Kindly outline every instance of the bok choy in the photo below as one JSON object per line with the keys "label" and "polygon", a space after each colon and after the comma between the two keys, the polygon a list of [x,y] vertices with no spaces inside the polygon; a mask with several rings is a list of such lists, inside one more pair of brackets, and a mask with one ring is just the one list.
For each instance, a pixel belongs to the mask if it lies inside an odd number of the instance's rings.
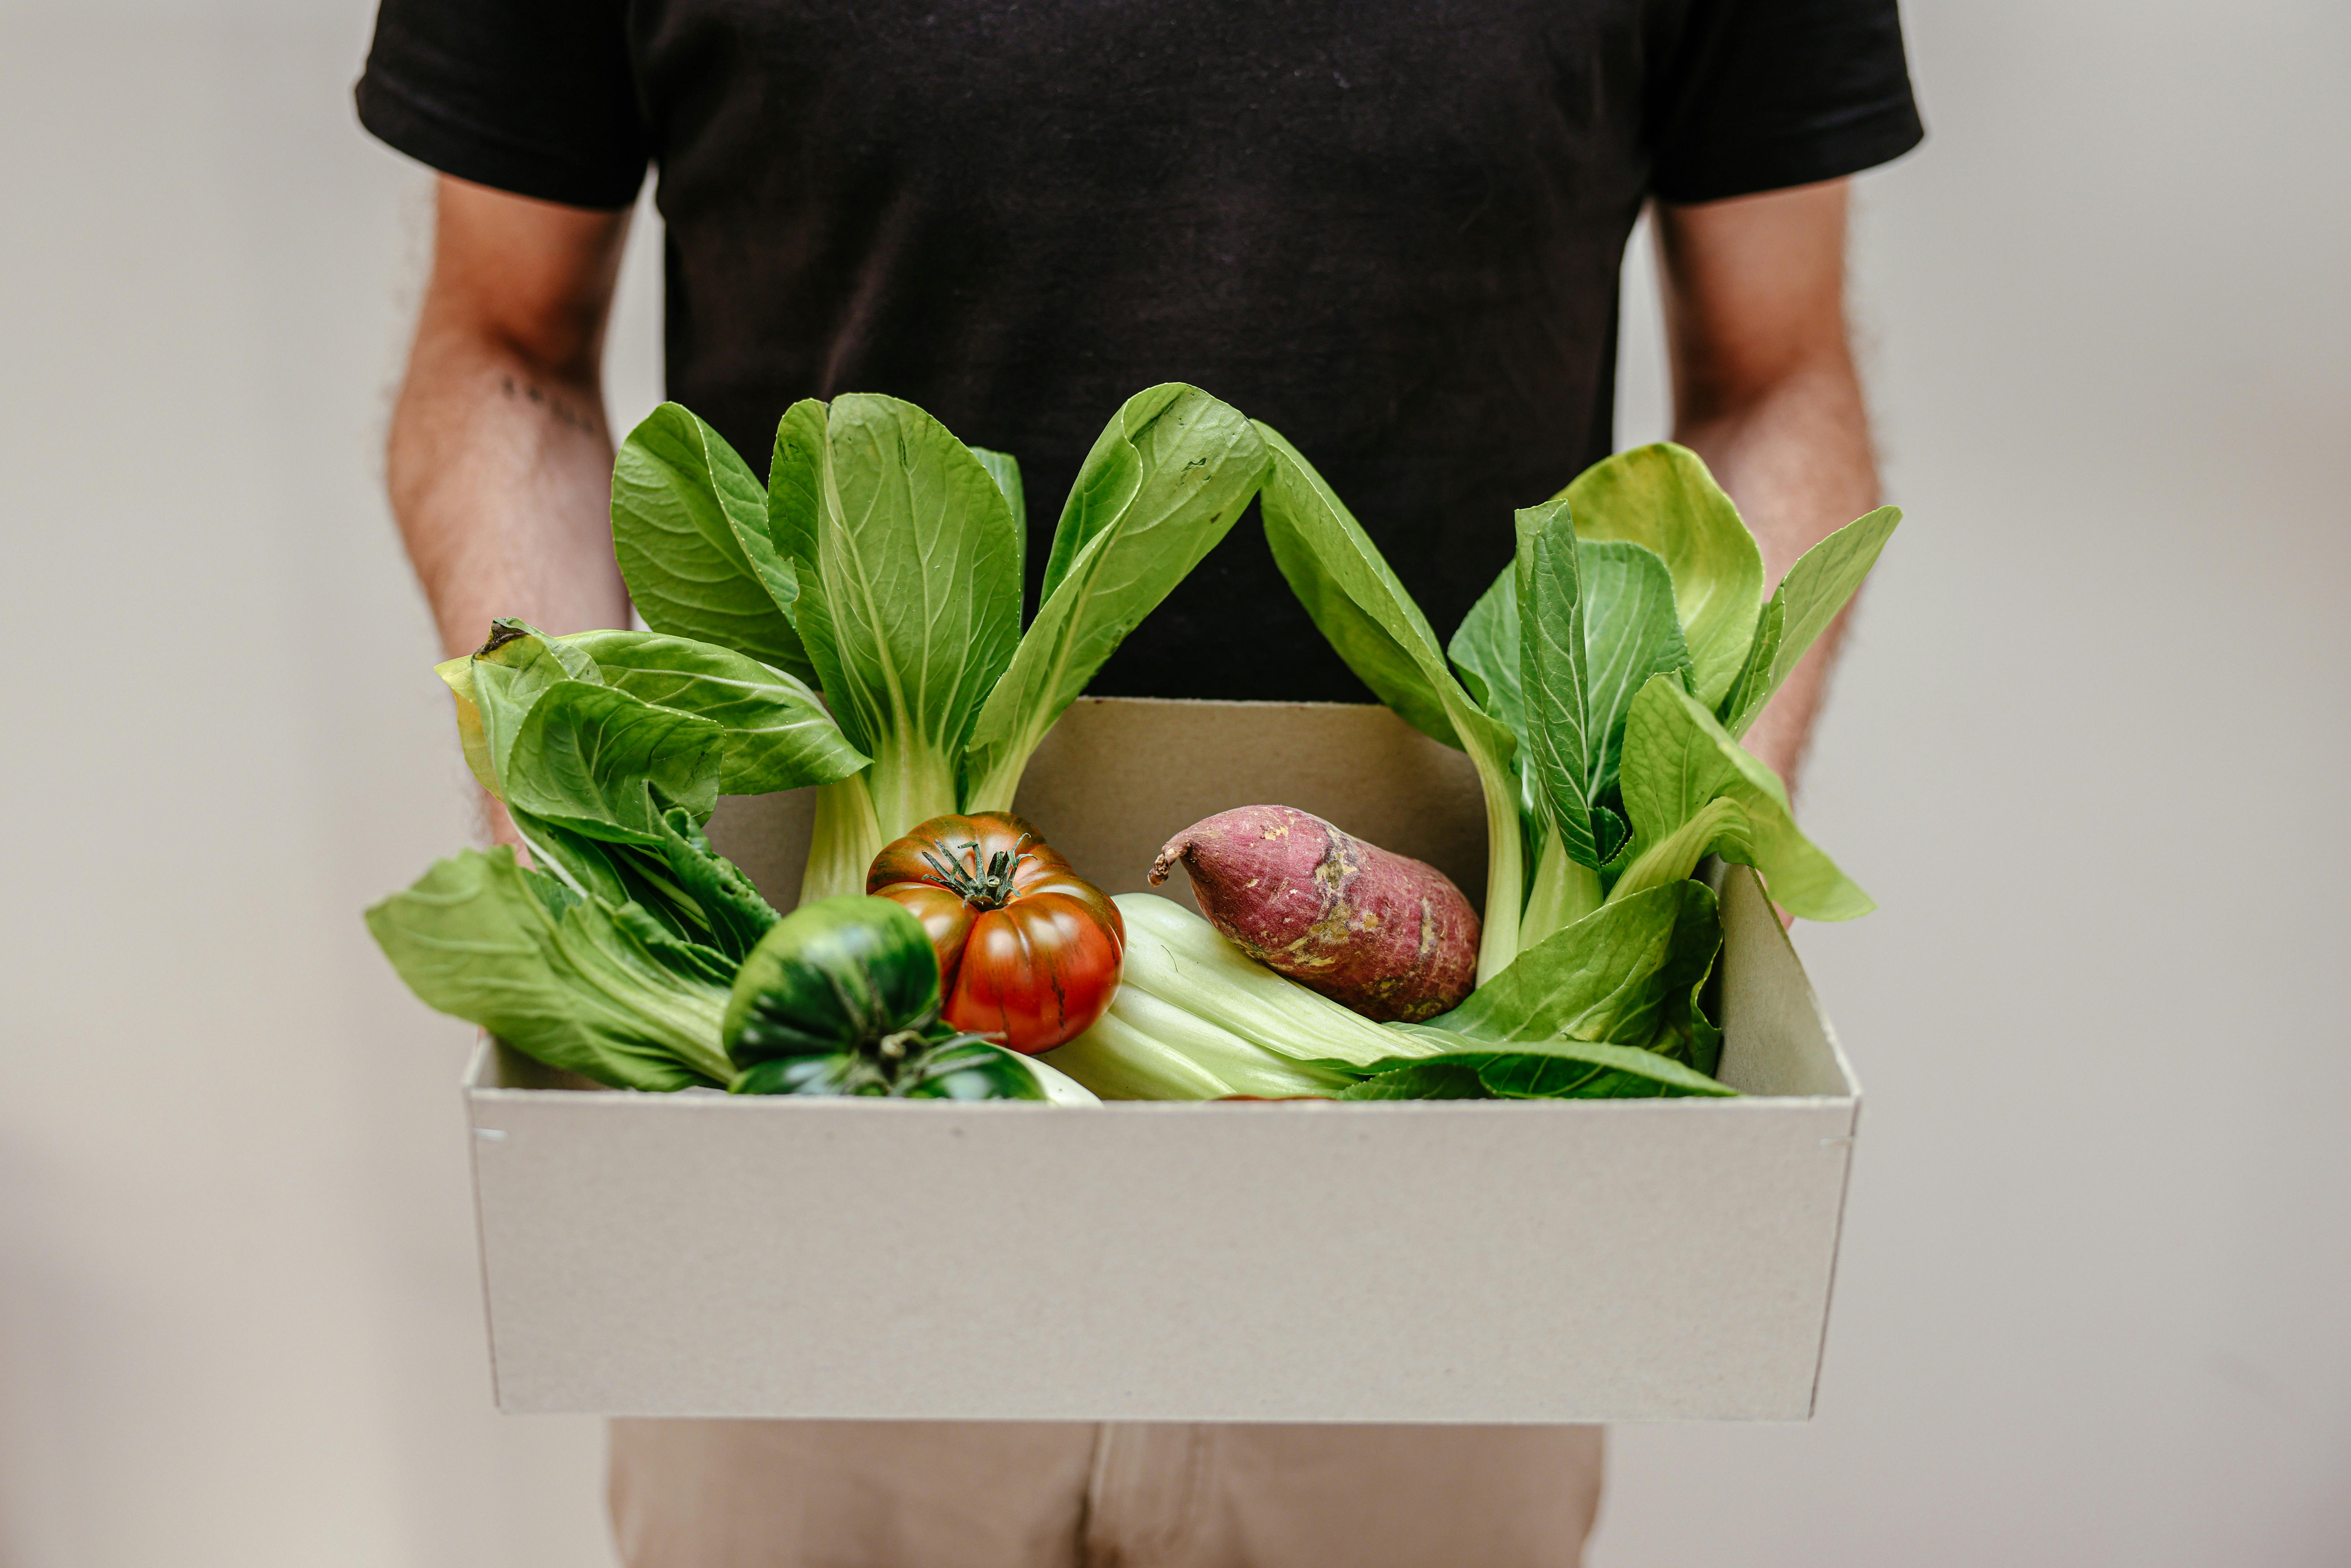
{"label": "bok choy", "polygon": [[437,667],[455,697],[465,756],[480,784],[507,806],[538,869],[559,880],[573,896],[638,904],[674,936],[706,943],[738,961],[776,916],[740,873],[711,852],[700,831],[721,792],[755,793],[831,781],[865,766],[865,757],[844,742],[814,693],[796,677],[726,649],[678,637],[613,630],[549,638],[520,621],[499,620],[481,650]]}
{"label": "bok choy", "polygon": [[612,509],[619,558],[640,613],[654,631],[718,641],[821,688],[833,755],[870,759],[821,788],[802,902],[862,891],[867,868],[883,845],[932,816],[1009,808],[1029,755],[1121,641],[1224,535],[1259,486],[1270,457],[1244,416],[1197,389],[1169,383],[1135,395],[1116,413],[1086,459],[1060,516],[1034,620],[1021,629],[1025,516],[1017,465],[1007,455],[967,447],[918,407],[864,393],[796,404],[780,422],[765,486],[712,429],[677,404],[664,405],[632,434],[616,460]]}
{"label": "bok choy", "polygon": [[550,639],[518,622],[503,622],[483,651],[444,667],[483,781],[507,802],[543,869],[521,866],[511,849],[462,852],[369,912],[369,926],[404,979],[430,1005],[478,1023],[530,1057],[618,1088],[721,1087],[739,1092],[1090,1101],[1091,1093],[1050,1068],[940,1023],[939,965],[922,925],[883,898],[835,898],[781,918],[700,831],[722,779],[790,788],[857,767],[801,683],[738,654],[677,638],[604,632]]}
{"label": "bok choy", "polygon": [[507,805],[536,862],[524,867],[508,849],[460,853],[367,913],[371,932],[411,988],[432,1006],[482,1025],[533,1058],[617,1087],[657,1090],[729,1083],[736,1072],[721,1044],[720,1023],[738,966],[778,918],[740,871],[713,850],[701,830],[722,789],[749,792],[821,783],[865,765],[863,756],[846,747],[805,683],[733,651],[681,638],[621,631],[549,638],[519,621],[498,621],[484,648],[438,669],[455,696],[464,752],[481,784]]}
{"label": "bok choy", "polygon": [[1550,501],[1517,513],[1515,558],[1440,652],[1435,633],[1355,519],[1294,447],[1260,425],[1275,462],[1263,496],[1267,535],[1278,565],[1333,648],[1399,716],[1475,762],[1485,798],[1490,858],[1476,993],[1434,1024],[1479,1040],[1572,1040],[1653,1048],[1710,1071],[1719,1038],[1695,1001],[1720,941],[1711,893],[1689,879],[1708,854],[1756,867],[1782,907],[1811,919],[1841,920],[1868,912],[1872,901],[1796,828],[1782,782],[1738,740],[1865,577],[1900,517],[1892,507],[1859,517],[1807,552],[1767,598],[1760,549],[1696,455],[1665,443],[1599,463]]}

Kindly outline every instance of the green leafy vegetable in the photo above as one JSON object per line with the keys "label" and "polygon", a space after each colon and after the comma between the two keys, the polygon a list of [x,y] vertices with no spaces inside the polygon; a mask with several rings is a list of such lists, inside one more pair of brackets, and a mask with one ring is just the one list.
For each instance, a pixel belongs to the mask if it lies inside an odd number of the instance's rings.
{"label": "green leafy vegetable", "polygon": [[851,776],[865,766],[869,758],[849,745],[815,692],[797,677],[729,649],[690,640],[639,632],[596,631],[549,640],[553,648],[576,650],[590,657],[596,679],[643,702],[710,721],[724,733],[717,789],[727,794],[760,794]]}
{"label": "green leafy vegetable", "polygon": [[778,921],[778,914],[738,867],[715,851],[688,811],[674,807],[662,815],[663,857],[679,897],[675,902],[697,914],[705,940],[732,961],[740,962]]}
{"label": "green leafy vegetable", "polygon": [[1804,918],[1842,921],[1867,914],[1876,904],[1796,829],[1784,789],[1769,768],[1742,749],[1700,702],[1669,677],[1655,677],[1635,701],[1625,733],[1625,797],[1635,831],[1635,857],[1610,895],[1622,898],[1688,875],[1708,852],[1756,867],[1764,876],[1776,903]]}
{"label": "green leafy vegetable", "polygon": [[1784,599],[1777,593],[1761,607],[1747,658],[1717,711],[1731,735],[1741,737],[1776,690],[1777,684],[1772,675],[1776,655],[1785,631],[1785,605]]}
{"label": "green leafy vegetable", "polygon": [[[1239,1094],[1265,1097],[1326,1096],[1347,1100],[1501,1097],[1541,1098],[1732,1092],[1708,1076],[1718,1039],[1694,1000],[1720,940],[1710,891],[1691,882],[1600,913],[1526,956],[1462,1008],[1432,1024],[1374,1026],[1249,960],[1188,910],[1147,894],[1119,897],[1130,931],[1129,972],[1109,1014],[1085,1035],[1050,1054],[1055,1064],[1105,1098],[1203,1099]],[[1662,1051],[1618,1042],[1636,1037],[1659,1042]],[[1607,1038],[1575,1040],[1577,1030]]]}
{"label": "green leafy vegetable", "polygon": [[1480,1078],[1475,1063],[1468,1061],[1398,1061],[1385,1071],[1356,1082],[1332,1097],[1348,1102],[1401,1101],[1495,1098]]}
{"label": "green leafy vegetable", "polygon": [[1463,713],[1484,713],[1448,671],[1433,629],[1366,534],[1322,477],[1277,431],[1259,421],[1255,426],[1275,456],[1261,498],[1267,538],[1279,568],[1326,639],[1374,693],[1416,727],[1446,745],[1462,749],[1466,741],[1456,730]]}
{"label": "green leafy vegetable", "polygon": [[[1441,1098],[1573,1099],[1677,1096],[1734,1096],[1737,1092],[1691,1067],[1650,1051],[1625,1046],[1569,1040],[1523,1044],[1503,1051],[1480,1050],[1471,1041],[1455,1037],[1452,1049],[1433,1056],[1398,1059],[1374,1067],[1374,1076],[1335,1096],[1347,1101]],[[1424,1026],[1397,1026],[1427,1039],[1445,1032]]]}
{"label": "green leafy vegetable", "polygon": [[1691,657],[1693,688],[1709,706],[1720,701],[1744,663],[1763,591],[1764,570],[1760,549],[1732,504],[1695,454],[1672,443],[1659,443],[1618,455],[1586,470],[1562,493],[1580,537],[1595,540],[1625,540],[1644,546],[1661,557],[1673,579],[1679,624]]}
{"label": "green leafy vegetable", "polygon": [[[1127,928],[1123,974],[1113,1011],[1130,1002],[1129,991],[1140,992],[1290,1063],[1361,1069],[1392,1055],[1411,1053],[1406,1039],[1248,958],[1202,917],[1168,899],[1148,894],[1119,894],[1114,899]],[[1131,1006],[1126,1016],[1144,1031],[1181,1048],[1182,1041],[1157,1021],[1164,1014],[1137,1015]],[[1212,1050],[1211,1071],[1227,1057]]]}
{"label": "green leafy vegetable", "polygon": [[1704,980],[1721,937],[1713,893],[1701,883],[1685,880],[1651,889],[1598,910],[1522,952],[1511,966],[1450,1012],[1430,1020],[1430,1026],[1479,1040],[1504,1042],[1569,1038],[1646,1045],[1657,1034],[1673,995],[1687,996]]}
{"label": "green leafy vegetable", "polygon": [[1027,516],[1024,486],[1017,459],[1008,454],[975,446],[968,449],[995,481],[1004,497],[1012,523],[1014,537],[1025,557]]}
{"label": "green leafy vegetable", "polygon": [[518,866],[510,849],[468,851],[436,863],[419,883],[367,911],[370,931],[409,987],[430,1006],[480,1025],[533,1058],[615,1087],[656,1090],[728,1082],[734,1071],[719,1044],[731,965],[720,954],[679,941],[635,906],[576,896],[552,877]]}
{"label": "green leafy vegetable", "polygon": [[1166,1001],[1136,985],[1121,985],[1109,1010],[1080,1037],[1049,1053],[1050,1063],[1104,1099],[1207,1100],[1238,1095],[1275,1098],[1332,1094],[1355,1082],[1347,1071],[1304,1062],[1267,1049],[1176,1002]]}
{"label": "green leafy vegetable", "polygon": [[[1615,800],[1624,723],[1631,697],[1651,674],[1686,671],[1688,660],[1673,609],[1670,579],[1660,558],[1638,544],[1573,541],[1563,507],[1555,503],[1519,514],[1520,556],[1471,609],[1448,650],[1468,687],[1518,739],[1526,835],[1536,850],[1518,943],[1530,945],[1591,912],[1602,901],[1604,875],[1628,836]],[[1522,621],[1519,606],[1521,581],[1547,585],[1540,617]],[[1567,598],[1572,553],[1574,598]],[[1571,656],[1580,631],[1582,660]]]}
{"label": "green leafy vegetable", "polygon": [[825,502],[812,539],[800,541],[799,624],[842,734],[876,761],[868,783],[884,841],[956,803],[961,746],[985,698],[1010,662],[1019,633],[1021,544],[1003,493],[979,461],[935,421],[910,403],[862,394],[838,398],[829,411],[820,491]]}
{"label": "green leafy vegetable", "polygon": [[1790,570],[1760,613],[1754,641],[1738,678],[1717,709],[1731,736],[1740,737],[1856,591],[1901,519],[1899,508],[1885,506],[1846,525],[1809,549]]}
{"label": "green leafy vegetable", "polygon": [[478,782],[494,796],[503,796],[497,776],[523,715],[548,685],[564,679],[599,680],[592,659],[579,650],[560,648],[523,622],[503,619],[493,622],[489,638],[473,654],[445,662],[435,668],[455,697],[465,758]]}
{"label": "green leafy vegetable", "polygon": [[1264,479],[1268,458],[1263,444],[1239,413],[1193,388],[1166,384],[1131,398],[1098,441],[1071,489],[1047,566],[1042,606],[976,721],[965,758],[967,810],[1009,810],[1026,763],[1044,736],[1125,636],[1222,538]]}
{"label": "green leafy vegetable", "polygon": [[[614,464],[615,552],[651,632],[601,632],[550,638],[518,622],[501,622],[476,654],[444,665],[470,768],[510,811],[539,869],[514,873],[548,905],[588,911],[700,986],[758,970],[742,1086],[764,1091],[1016,1094],[1082,1102],[1087,1092],[1051,1069],[913,1023],[828,1052],[783,1051],[777,1032],[808,998],[785,995],[781,954],[838,991],[847,971],[787,950],[784,922],[700,831],[719,794],[820,787],[803,903],[860,888],[880,846],[931,816],[1009,805],[1029,756],[1124,636],[1223,536],[1264,480],[1269,454],[1246,418],[1196,389],[1170,383],[1130,399],[1097,442],[1060,519],[1037,623],[1020,632],[1026,499],[1017,463],[1008,455],[967,447],[914,404],[866,394],[794,404],[779,422],[765,486],[707,423],[667,403],[634,430]],[[488,949],[528,947],[513,900],[470,899]],[[455,960],[423,975],[436,998],[483,1011],[451,978],[466,966]],[[618,1081],[676,1083],[624,1063],[590,1066]],[[540,988],[551,1018],[569,981],[551,968]],[[535,1025],[523,1032],[571,1061],[588,1058]],[[706,1057],[691,1070],[700,1082],[724,1078]]]}
{"label": "green leafy vegetable", "polygon": [[[499,620],[481,651],[437,667],[455,696],[469,763],[486,789],[504,800],[515,746],[543,697],[565,685],[609,688],[609,697],[571,691],[542,720],[534,746],[556,746],[558,757],[585,750],[603,758],[590,767],[609,776],[607,785],[587,784],[581,800],[605,787],[632,797],[621,809],[634,812],[636,791],[617,782],[630,776],[628,747],[659,751],[659,769],[644,776],[682,800],[716,792],[756,793],[846,778],[866,766],[865,757],[846,744],[816,695],[802,681],[726,648],[653,633],[602,630],[549,638],[520,621]],[[580,782],[577,760],[564,778],[535,778],[524,792],[559,797]],[[706,784],[700,775],[705,763],[716,768]],[[542,813],[568,817],[570,809]]]}
{"label": "green leafy vegetable", "polygon": [[[1445,647],[1339,497],[1280,436],[1193,388],[1168,384],[1131,398],[1097,441],[1061,513],[1036,620],[1021,632],[1025,490],[1010,456],[967,447],[913,404],[863,394],[796,404],[780,420],[765,487],[706,423],[668,404],[633,433],[615,466],[615,549],[651,631],[554,637],[504,621],[475,655],[444,665],[469,766],[509,808],[539,868],[506,853],[460,855],[369,913],[375,936],[418,994],[546,1061],[626,1087],[1090,1102],[1086,1082],[1113,1095],[1334,1094],[1350,1099],[1716,1094],[1720,1035],[1698,1001],[1721,941],[1713,894],[1691,875],[1708,853],[1757,866],[1783,906],[1813,918],[1850,918],[1870,903],[1795,827],[1781,781],[1736,740],[1854,592],[1899,517],[1885,507],[1823,541],[1764,599],[1760,550],[1695,455],[1662,444],[1598,464],[1551,502],[1519,513],[1514,559]],[[1490,865],[1476,992],[1433,1024],[1384,1028],[1249,961],[1205,922],[1163,899],[1124,896],[1126,983],[1098,1026],[1058,1052],[1069,1074],[943,1025],[935,949],[897,904],[854,894],[883,842],[935,814],[1009,807],[1029,755],[1117,644],[1218,541],[1260,485],[1274,559],[1334,649],[1408,722],[1473,759],[1487,809]],[[781,918],[701,832],[717,796],[813,785],[820,796],[802,910]]]}
{"label": "green leafy vegetable", "polygon": [[[1694,453],[1663,443],[1596,464],[1551,502],[1518,512],[1515,558],[1455,631],[1447,670],[1426,622],[1364,533],[1302,458],[1272,435],[1278,461],[1264,497],[1269,541],[1294,591],[1341,656],[1400,716],[1477,762],[1488,810],[1489,873],[1476,993],[1438,1023],[1489,1040],[1635,1049],[1703,1075],[1719,1057],[1720,1034],[1697,1000],[1721,940],[1711,893],[1690,878],[1708,853],[1757,867],[1783,907],[1813,919],[1850,919],[1873,904],[1795,826],[1781,781],[1736,740],[1855,590],[1899,518],[1893,507],[1871,513],[1814,547],[1766,601],[1760,549]],[[1457,1062],[1349,1092],[1357,1097],[1432,1097],[1466,1092]]]}
{"label": "green leafy vegetable", "polygon": [[580,896],[632,904],[681,939],[712,944],[737,959],[775,917],[737,869],[712,852],[699,830],[721,790],[753,792],[841,779],[865,768],[803,682],[729,650],[663,634],[601,631],[549,639],[519,621],[499,621],[483,650],[439,667],[455,699],[470,760],[487,789],[504,800],[539,865]]}
{"label": "green leafy vegetable", "polygon": [[[1520,632],[1520,674],[1525,726],[1520,754],[1543,835],[1557,839],[1567,861],[1594,870],[1602,863],[1593,835],[1585,779],[1603,744],[1592,732],[1587,711],[1587,673],[1583,602],[1575,539],[1563,502],[1517,513],[1518,547],[1514,566]],[[1597,904],[1596,881],[1590,902]]]}
{"label": "green leafy vegetable", "polygon": [[791,617],[799,589],[796,569],[769,531],[768,497],[743,461],[714,429],[677,403],[663,403],[636,428],[616,455],[611,497],[616,553],[637,610],[653,631],[719,644],[809,681],[814,674]]}
{"label": "green leafy vegetable", "polygon": [[1433,738],[1468,753],[1479,774],[1489,827],[1489,873],[1479,967],[1481,981],[1515,957],[1524,885],[1519,824],[1519,787],[1512,770],[1516,739],[1457,679],[1425,617],[1360,526],[1311,465],[1276,432],[1260,423],[1256,427],[1275,455],[1261,501],[1267,538],[1279,568],[1318,627],[1356,674],[1400,716]]}
{"label": "green leafy vegetable", "polygon": [[1502,571],[1466,615],[1448,645],[1448,654],[1466,688],[1485,711],[1516,736],[1526,730],[1526,705],[1521,676],[1522,650],[1515,567]]}
{"label": "green leafy vegetable", "polygon": [[[778,917],[738,870],[713,851],[700,830],[723,782],[756,786],[810,782],[862,766],[864,758],[842,747],[805,685],[740,654],[680,638],[620,632],[549,639],[520,622],[502,621],[475,655],[444,665],[475,771],[507,805],[538,866],[460,856],[371,914],[371,926],[413,988],[431,1004],[485,1024],[527,1053],[617,1085],[658,1088],[727,1081],[707,992],[726,988],[739,961]],[[649,977],[648,960],[668,973],[664,984]]]}
{"label": "green leafy vegetable", "polygon": [[[1576,551],[1580,565],[1587,673],[1587,741],[1582,786],[1595,812],[1615,793],[1625,721],[1633,700],[1652,677],[1688,670],[1691,662],[1676,615],[1672,579],[1663,560],[1649,549],[1631,542],[1582,542]],[[1614,846],[1603,846],[1603,863]]]}
{"label": "green leafy vegetable", "polygon": [[[934,815],[1008,808],[1034,747],[1122,640],[1228,530],[1263,479],[1268,455],[1246,419],[1198,390],[1171,383],[1136,395],[1113,419],[1079,476],[1057,529],[1040,613],[1025,635],[1019,630],[1025,499],[1017,464],[1007,455],[967,448],[914,404],[866,394],[795,404],[780,420],[755,528],[747,470],[684,411],[665,412],[640,429],[648,445],[631,469],[660,476],[665,508],[641,502],[614,511],[624,575],[651,571],[647,591],[682,615],[705,601],[747,604],[758,587],[784,616],[824,696],[829,721],[795,707],[799,731],[834,737],[826,756],[871,758],[871,766],[828,772],[821,782],[802,902],[857,891],[881,846]],[[695,593],[679,589],[672,558],[695,562]],[[721,591],[707,585],[730,571],[737,580]],[[780,566],[763,566],[761,539]]]}
{"label": "green leafy vegetable", "polygon": [[1785,632],[1772,660],[1772,685],[1777,687],[1859,587],[1901,518],[1898,507],[1883,507],[1836,530],[1813,548],[1792,567],[1774,594],[1786,604]]}
{"label": "green leafy vegetable", "polygon": [[588,837],[657,847],[662,841],[659,814],[672,805],[684,806],[701,821],[715,808],[725,735],[719,726],[686,713],[649,704],[613,687],[569,679],[549,685],[526,711],[498,768],[507,805]]}
{"label": "green leafy vegetable", "polygon": [[[804,399],[791,405],[780,419],[771,453],[767,497],[768,531],[777,551],[794,565],[796,584],[799,562],[813,560],[826,509],[825,474],[829,462],[828,406],[820,400]],[[623,518],[616,511],[614,520],[616,538],[622,529]]]}

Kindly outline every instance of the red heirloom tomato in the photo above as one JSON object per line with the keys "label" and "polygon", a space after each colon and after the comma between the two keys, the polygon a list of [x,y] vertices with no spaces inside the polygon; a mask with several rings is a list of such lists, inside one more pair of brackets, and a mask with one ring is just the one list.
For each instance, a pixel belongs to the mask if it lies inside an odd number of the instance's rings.
{"label": "red heirloom tomato", "polygon": [[1044,844],[1031,825],[1007,812],[934,817],[883,849],[870,870],[866,892],[899,902],[921,920],[938,954],[946,1021],[959,1030],[997,1038],[1023,1054],[1042,1053],[1078,1036],[1106,1010],[1120,981],[1124,937],[1123,917],[1109,895],[1076,876],[1065,858]]}

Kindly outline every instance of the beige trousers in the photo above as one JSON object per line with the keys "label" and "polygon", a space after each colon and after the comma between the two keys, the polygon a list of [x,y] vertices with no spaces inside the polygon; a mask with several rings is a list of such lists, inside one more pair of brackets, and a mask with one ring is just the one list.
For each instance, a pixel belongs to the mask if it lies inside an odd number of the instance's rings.
{"label": "beige trousers", "polygon": [[611,1424],[611,1505],[620,1549],[628,1568],[1576,1568],[1599,1500],[1603,1440],[1599,1427],[1348,1427],[617,1420]]}

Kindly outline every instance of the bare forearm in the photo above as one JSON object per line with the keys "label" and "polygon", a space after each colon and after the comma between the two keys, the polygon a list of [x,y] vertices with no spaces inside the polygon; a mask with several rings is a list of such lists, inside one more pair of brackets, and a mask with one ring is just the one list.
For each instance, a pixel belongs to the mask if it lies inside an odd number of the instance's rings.
{"label": "bare forearm", "polygon": [[[1759,539],[1769,581],[1774,584],[1813,543],[1877,505],[1877,480],[1865,410],[1851,355],[1844,316],[1844,267],[1848,197],[1844,181],[1698,205],[1658,208],[1657,247],[1675,396],[1676,438],[1704,457]],[[1746,736],[1748,747],[1793,787],[1843,630],[1843,616],[1816,643]]]}
{"label": "bare forearm", "polygon": [[[1699,453],[1738,505],[1762,549],[1768,581],[1775,583],[1802,553],[1832,531],[1878,505],[1878,482],[1862,395],[1849,359],[1840,352],[1788,377],[1767,394],[1741,407],[1692,412],[1677,428],[1675,438]],[[1809,652],[1747,734],[1747,746],[1793,788],[1846,621],[1842,613]]]}
{"label": "bare forearm", "polygon": [[[569,208],[501,193],[445,176],[437,183],[434,264],[390,434],[386,465],[390,498],[413,566],[433,609],[444,654],[455,657],[485,643],[494,617],[517,617],[556,633],[627,624],[629,603],[613,556],[608,518],[612,446],[602,405],[601,369],[603,339],[629,214]],[[517,841],[503,808],[484,795],[485,826],[495,839]]]}
{"label": "bare forearm", "polygon": [[390,496],[413,566],[433,606],[444,651],[452,656],[480,645],[494,616],[517,616],[554,632],[626,624],[628,603],[613,557],[608,522],[612,446],[601,400],[601,347],[630,215],[536,202],[444,176],[437,183],[434,265],[391,432],[387,462]]}
{"label": "bare forearm", "polygon": [[627,624],[628,601],[610,546],[608,511],[612,444],[593,375],[557,375],[513,348],[468,331],[439,329],[429,319],[423,325],[392,423],[387,463],[391,498],[413,566],[432,604],[445,654],[454,656],[480,645],[494,616],[516,616],[555,632]]}

